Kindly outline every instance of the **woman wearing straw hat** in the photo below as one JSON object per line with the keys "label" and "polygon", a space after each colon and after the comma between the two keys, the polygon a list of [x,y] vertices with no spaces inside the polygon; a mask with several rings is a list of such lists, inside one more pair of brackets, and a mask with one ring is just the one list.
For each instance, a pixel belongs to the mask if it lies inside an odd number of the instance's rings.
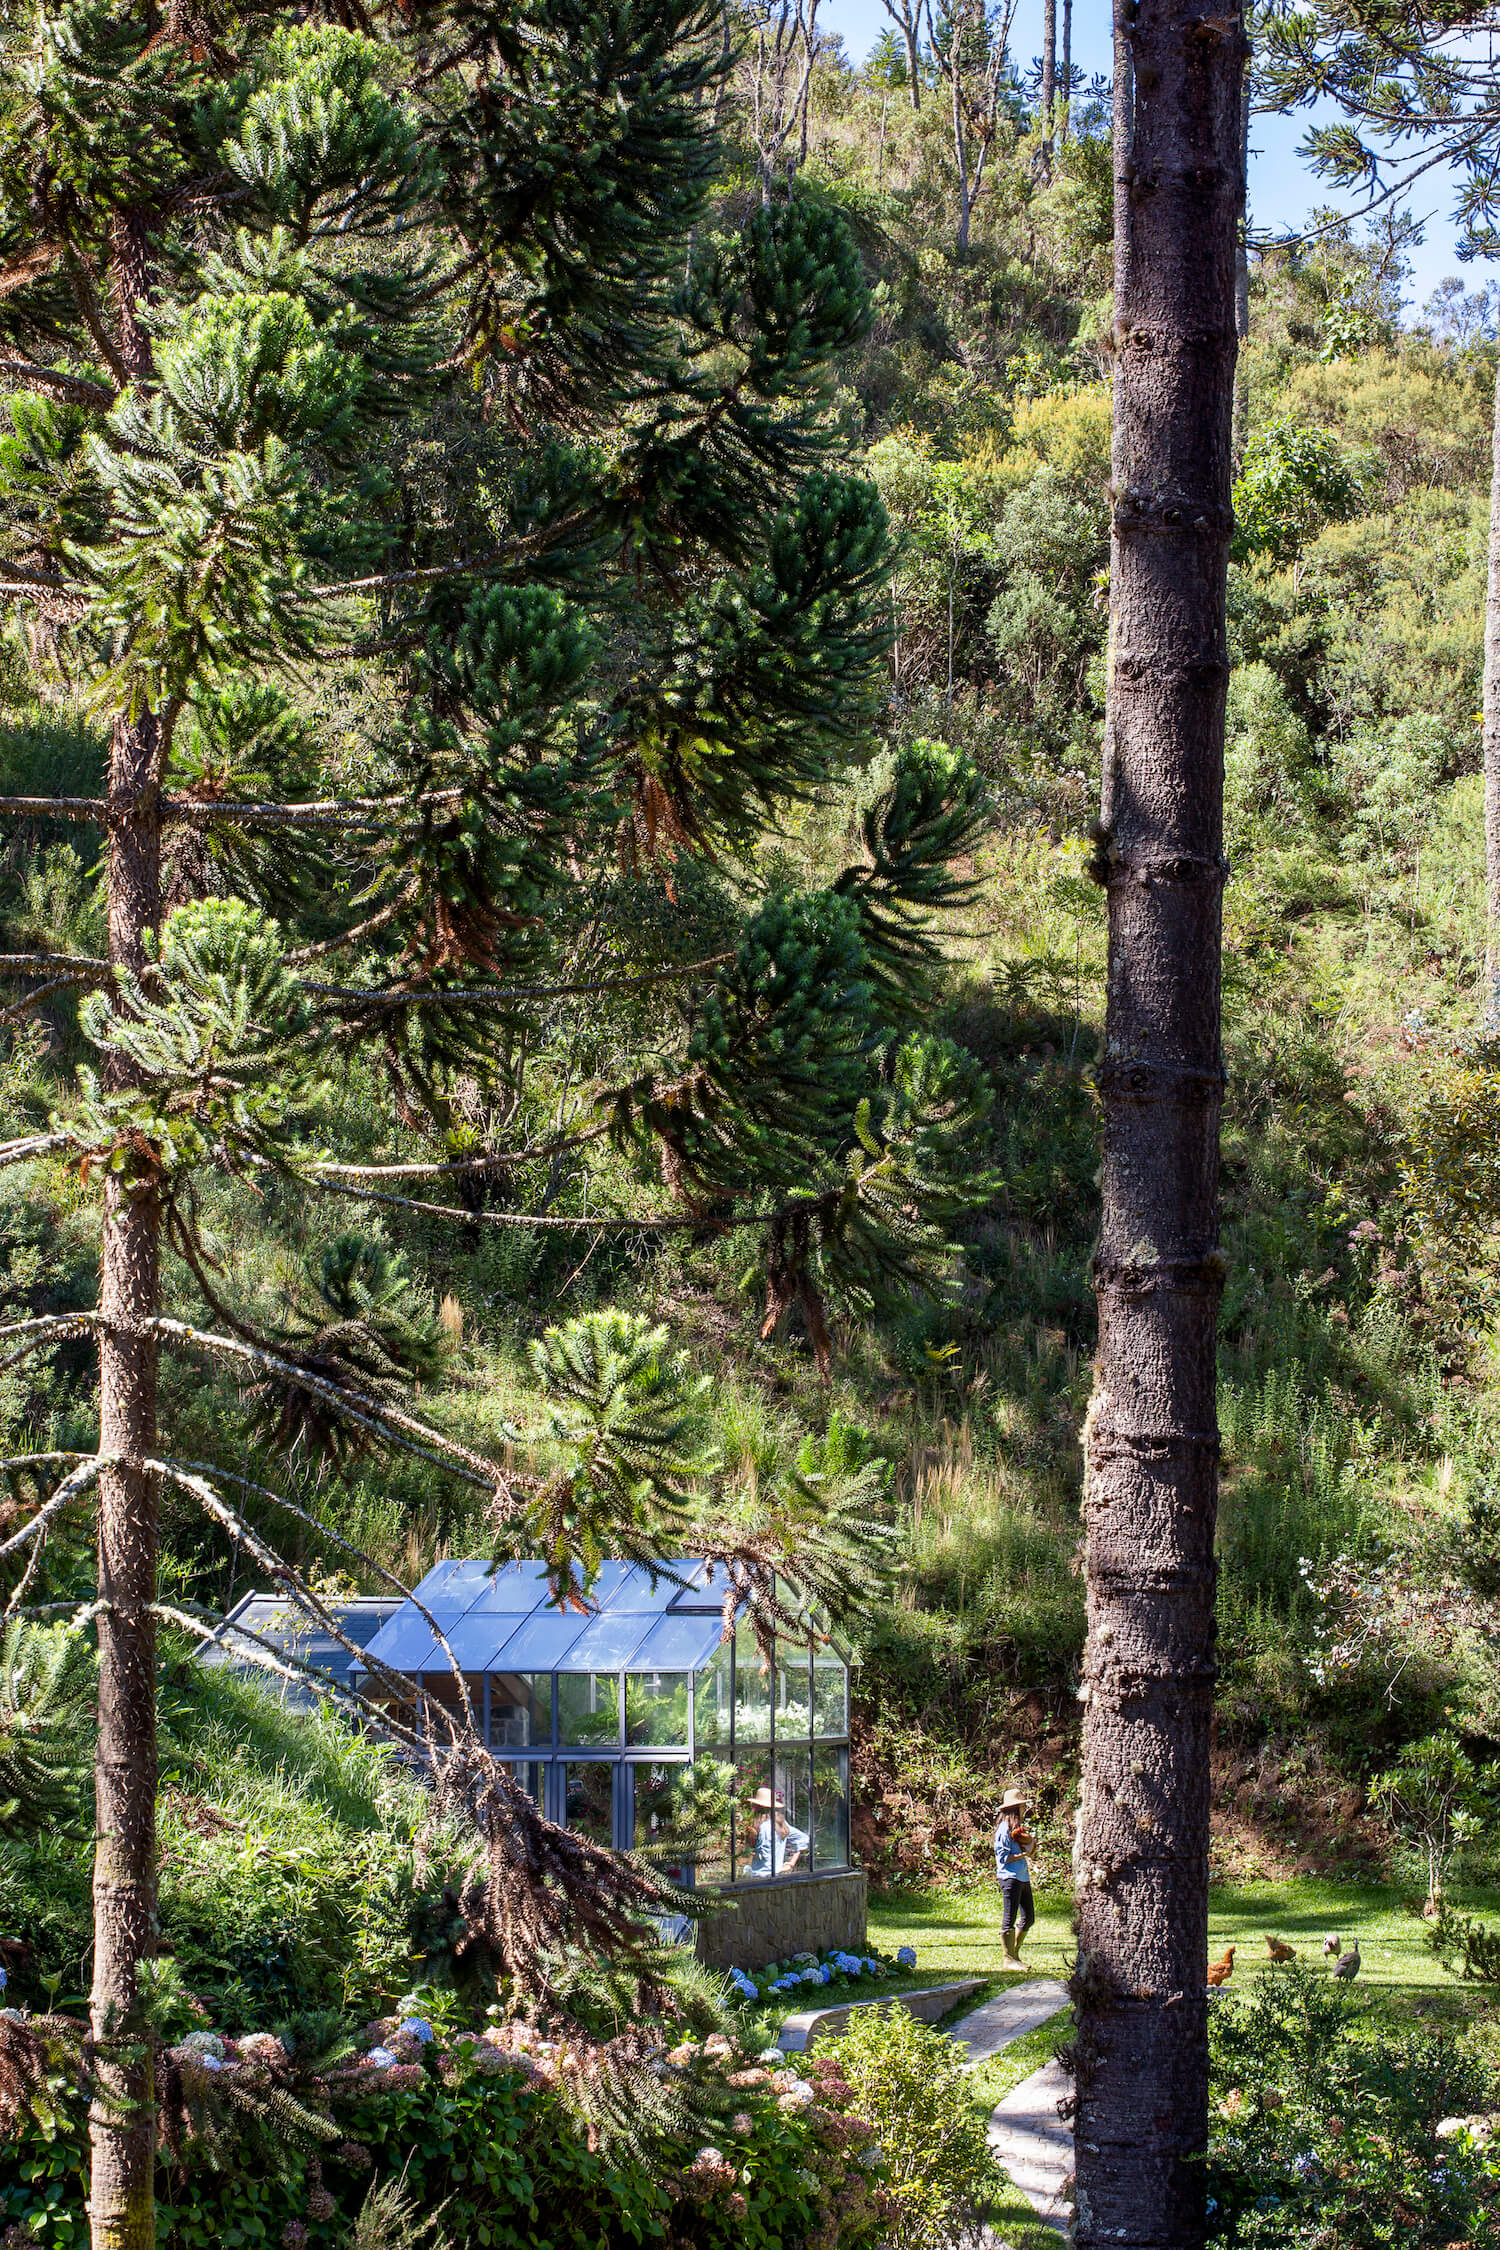
{"label": "woman wearing straw hat", "polygon": [[1012,1784],[1003,1795],[994,1842],[996,1872],[1002,1895],[1002,1940],[1008,1968],[1022,1968],[1020,1946],[1035,1919],[1028,1853],[1033,1843],[1023,1824],[1027,1801],[1023,1793]]}
{"label": "woman wearing straw hat", "polygon": [[808,1846],[808,1834],[790,1827],[785,1810],[785,1798],[779,1792],[774,1796],[769,1788],[761,1787],[749,1799],[750,1807],[764,1814],[759,1824],[756,1843],[745,1875],[752,1878],[792,1872]]}

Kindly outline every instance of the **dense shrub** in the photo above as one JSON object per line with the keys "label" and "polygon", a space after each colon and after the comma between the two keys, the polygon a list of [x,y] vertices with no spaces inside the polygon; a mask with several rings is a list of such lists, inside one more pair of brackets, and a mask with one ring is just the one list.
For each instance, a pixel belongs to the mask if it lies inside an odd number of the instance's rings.
{"label": "dense shrub", "polygon": [[[557,2096],[567,2052],[538,2041],[518,2054],[470,2033],[406,2034],[388,2022],[368,2027],[381,2048],[299,2071],[284,2042],[260,2032],[235,2043],[200,2031],[164,2053],[160,2073],[163,2119],[158,2192],[160,2250],[336,2250],[374,2183],[398,2179],[421,2212],[441,2212],[441,2234],[470,2250],[603,2250],[603,2245],[658,2244],[669,2250],[856,2250],[879,2239],[886,2211],[873,2133],[835,2072],[817,2086],[780,2063],[754,2063],[721,2038],[675,2050],[662,2067],[688,2073],[721,2116],[718,2145],[689,2146],[654,2162],[594,2154]],[[0,2239],[42,2250],[86,2250],[86,2102],[76,2063],[83,2025],[40,2018],[51,2053],[48,2076],[8,2111],[9,2134],[0,2157]]]}
{"label": "dense shrub", "polygon": [[894,2206],[886,2239],[893,2250],[936,2250],[974,2238],[1000,2186],[1000,2176],[987,2140],[985,2118],[970,2100],[960,2047],[898,2006],[864,2009],[854,2016],[833,2054],[811,2066],[815,2084],[843,2084],[863,2114],[879,2119],[887,2194]]}
{"label": "dense shrub", "polygon": [[1435,2250],[1458,2243],[1481,2250],[1500,2241],[1500,2160],[1464,2135],[1439,2137],[1437,2126],[1445,2118],[1481,2113],[1496,2101],[1490,2073],[1450,2038],[1421,2028],[1398,2033],[1364,1999],[1308,1969],[1261,1978],[1246,1996],[1217,2004],[1212,2027],[1215,2111],[1210,2157],[1212,2240],[1239,2246],[1317,2245],[1319,2250]]}

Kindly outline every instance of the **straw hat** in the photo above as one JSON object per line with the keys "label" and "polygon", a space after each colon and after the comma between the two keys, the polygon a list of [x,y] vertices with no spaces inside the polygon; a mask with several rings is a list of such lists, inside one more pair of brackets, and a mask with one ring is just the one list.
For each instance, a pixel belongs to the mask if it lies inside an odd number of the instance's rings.
{"label": "straw hat", "polygon": [[748,1799],[752,1808],[771,1810],[784,1810],[785,1804],[784,1796],[778,1795],[773,1798],[771,1790],[766,1787],[761,1787]]}
{"label": "straw hat", "polygon": [[1025,1810],[1029,1801],[1023,1792],[1013,1784],[1006,1789],[999,1808],[1001,1814],[1014,1810]]}

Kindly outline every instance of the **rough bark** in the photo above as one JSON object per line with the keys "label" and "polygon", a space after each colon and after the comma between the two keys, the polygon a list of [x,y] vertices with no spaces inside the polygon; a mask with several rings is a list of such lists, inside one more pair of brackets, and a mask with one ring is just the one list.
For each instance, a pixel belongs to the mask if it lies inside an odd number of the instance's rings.
{"label": "rough bark", "polygon": [[[150,1324],[159,1310],[159,1202],[153,1183],[113,1179],[107,1191],[101,1262],[100,1450],[114,1462],[101,1472],[98,1539],[99,1661],[92,2025],[96,2048],[96,2092],[91,2111],[90,2221],[93,2250],[154,2250],[155,2111],[150,2040],[142,2018],[139,1964],[155,1954],[157,1901],[155,1641],[158,1505],[154,1482],[141,1465],[157,1453],[158,1343]],[[108,936],[111,962],[139,971],[160,912],[162,726],[154,716],[119,716],[113,729],[108,786]],[[117,348],[132,375],[149,367],[149,339],[136,314],[146,290],[146,237],[138,216],[129,213],[115,225],[111,279]],[[111,1082],[124,1083],[127,1072],[114,1064]]]}
{"label": "rough bark", "polygon": [[1095,1274],[1101,1340],[1085,1444],[1088,1596],[1083,1783],[1077,1841],[1077,2243],[1090,2250],[1196,2250],[1205,2233],[1200,2153],[1207,2137],[1207,1882],[1216,1487],[1215,1331],[1223,1268],[1217,1244],[1223,756],[1231,423],[1235,352],[1234,253],[1241,198],[1240,95],[1245,39],[1238,9],[1208,13],[1198,0],[1116,0],[1122,130],[1117,132],[1112,594],[1109,707],[1098,871],[1108,888],[1109,956],[1105,1043],[1099,1078],[1104,1115],[1103,1216]]}
{"label": "rough bark", "polygon": [[909,100],[914,112],[920,112],[921,94],[919,75],[921,0],[883,0],[886,11],[901,32],[907,59]]}
{"label": "rough bark", "polygon": [[[155,1625],[158,1505],[153,1480],[140,1464],[157,1452],[157,1339],[149,1325],[159,1310],[159,1206],[154,1187],[113,1180],[107,1193],[101,1270],[100,1450],[117,1462],[101,1473],[99,1517],[99,1666],[92,2018],[98,2053],[98,2089],[91,2113],[91,2221],[94,2250],[152,2250],[155,2125],[150,2051],[140,2016],[139,1963],[154,1954],[156,1937],[156,1794]],[[160,729],[155,719],[122,720],[115,726],[109,777],[109,947],[111,961],[140,970],[145,935],[158,922],[160,894]]]}
{"label": "rough bark", "polygon": [[1040,162],[1043,176],[1050,178],[1052,167],[1052,146],[1055,127],[1056,79],[1057,0],[1044,0],[1040,98],[1041,131]]}
{"label": "rough bark", "polygon": [[1065,144],[1069,136],[1072,87],[1072,34],[1073,0],[1062,0],[1061,78],[1062,94],[1059,127],[1059,140]]}
{"label": "rough bark", "polygon": [[1500,1035],[1500,369],[1497,365],[1492,456],[1492,473],[1483,677],[1483,753],[1486,837],[1486,942],[1484,1014],[1487,1032]]}
{"label": "rough bark", "polygon": [[1248,56],[1242,79],[1240,107],[1240,155],[1242,216],[1236,239],[1235,266],[1235,313],[1238,350],[1235,375],[1232,462],[1235,475],[1239,473],[1248,436],[1249,408],[1249,366],[1245,349],[1250,334],[1250,313],[1247,226],[1248,159],[1252,92]]}

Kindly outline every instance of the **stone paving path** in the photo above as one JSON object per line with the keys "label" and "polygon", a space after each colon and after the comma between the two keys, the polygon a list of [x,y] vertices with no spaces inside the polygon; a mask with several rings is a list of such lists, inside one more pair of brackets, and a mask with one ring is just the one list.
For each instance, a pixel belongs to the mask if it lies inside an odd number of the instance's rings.
{"label": "stone paving path", "polygon": [[[1072,2131],[1059,2117],[1057,2105],[1071,2090],[1071,2083],[1057,2063],[1049,2062],[1012,2090],[992,2112],[987,2135],[999,2163],[1047,2225],[1066,2235],[1068,2223],[1066,2192],[1073,2170]],[[968,2051],[967,2069],[974,2069],[1012,2042],[1067,2007],[1068,1992],[1060,1983],[1038,1980],[1008,1988],[954,2025],[952,2034]],[[996,2250],[1004,2250],[997,2237],[989,2237]]]}
{"label": "stone paving path", "polygon": [[1072,2082],[1054,2060],[1032,2074],[1002,2100],[991,2115],[987,2137],[999,2163],[1047,2225],[1066,2235],[1069,2222],[1067,2191],[1074,2170],[1073,2129],[1058,2116],[1058,2103],[1071,2092]]}

